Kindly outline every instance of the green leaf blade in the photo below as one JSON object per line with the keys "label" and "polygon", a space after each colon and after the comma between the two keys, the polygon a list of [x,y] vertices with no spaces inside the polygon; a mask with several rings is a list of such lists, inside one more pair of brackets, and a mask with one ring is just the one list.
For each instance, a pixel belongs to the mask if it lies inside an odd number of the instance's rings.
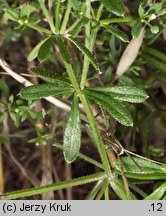
{"label": "green leaf blade", "polygon": [[127,35],[122,31],[117,28],[117,27],[109,25],[103,25],[104,28],[109,32],[124,42],[129,42],[129,39]]}
{"label": "green leaf blade", "polygon": [[70,85],[69,80],[68,81],[65,77],[58,75],[60,74],[53,73],[55,72],[48,70],[50,69],[46,69],[41,67],[34,67],[36,68],[31,68],[31,71],[36,74],[40,76],[45,80],[49,82],[59,84],[57,85],[62,85],[66,86],[66,87]]}
{"label": "green leaf blade", "polygon": [[63,60],[66,64],[70,64],[70,55],[68,50],[64,43],[64,42],[61,36],[59,34],[57,37],[57,42],[60,53]]}
{"label": "green leaf blade", "polygon": [[67,94],[70,92],[71,92],[71,88],[67,87],[63,87],[51,84],[35,84],[37,85],[30,86],[25,88],[20,91],[20,96],[24,99],[28,100],[32,100],[41,99],[50,96],[57,96]]}
{"label": "green leaf blade", "polygon": [[145,101],[148,97],[147,93],[145,91],[134,86],[114,86],[112,87],[105,87],[89,88],[92,89],[94,91],[102,92],[107,94],[110,93],[110,94],[113,98],[117,100],[129,102],[134,103],[141,103]]}
{"label": "green leaf blade", "polygon": [[29,54],[27,59],[29,60],[27,61],[31,61],[35,59],[38,55],[39,51],[41,47],[49,38],[46,38],[44,39],[39,43],[35,46]]}
{"label": "green leaf blade", "polygon": [[69,115],[65,131],[64,138],[64,143],[63,141],[64,149],[64,154],[65,160],[69,163],[73,162],[77,157],[79,153],[81,144],[81,131],[80,116],[77,96],[74,96],[72,106]]}
{"label": "green leaf blade", "polygon": [[122,0],[101,0],[102,4],[106,7],[106,9],[112,13],[116,14],[114,15],[123,16],[124,14],[124,4]]}
{"label": "green leaf blade", "polygon": [[[125,176],[131,178],[135,179],[148,180],[166,179],[166,167],[164,167],[151,161],[137,157],[133,157],[132,156],[133,160],[129,157],[127,156],[123,156],[125,157],[121,157],[123,169]],[[116,159],[115,164],[115,172],[116,170],[119,174],[120,172],[120,167],[118,162]]]}
{"label": "green leaf blade", "polygon": [[162,183],[164,184],[160,184],[162,185],[160,186],[156,189],[148,196],[143,200],[160,200],[162,198],[166,191],[166,183]]}
{"label": "green leaf blade", "polygon": [[100,105],[117,120],[117,121],[126,126],[133,126],[133,121],[131,116],[126,110],[122,104],[114,99],[114,98],[109,95],[104,94],[100,92],[90,91],[86,90],[84,91],[88,98],[96,102]]}
{"label": "green leaf blade", "polygon": [[135,38],[139,36],[142,26],[142,24],[140,20],[139,21],[135,23],[136,24],[132,27],[132,31],[131,31],[133,38]]}
{"label": "green leaf blade", "polygon": [[52,48],[53,38],[51,37],[49,37],[41,46],[40,48],[37,56],[39,61],[42,62],[48,59],[48,58],[50,54],[51,46]]}
{"label": "green leaf blade", "polygon": [[5,8],[4,11],[7,15],[9,18],[10,19],[14,21],[18,21],[19,19],[19,17],[15,10],[14,10],[11,8]]}
{"label": "green leaf blade", "polygon": [[74,10],[79,11],[80,7],[79,6],[79,1],[77,0],[69,0],[71,5],[72,6]]}
{"label": "green leaf blade", "polygon": [[81,43],[73,37],[72,36],[68,36],[70,37],[66,37],[74,44],[75,44],[78,49],[88,57],[88,59],[89,59],[96,70],[98,72],[100,72],[100,70],[97,62],[90,51]]}
{"label": "green leaf blade", "polygon": [[[126,192],[124,184],[122,180],[117,177],[114,177],[110,179],[110,184],[112,188],[119,197],[123,200],[128,200],[129,198]],[[130,197],[131,196],[130,198],[133,200],[136,200],[136,198],[133,193],[130,193]]]}

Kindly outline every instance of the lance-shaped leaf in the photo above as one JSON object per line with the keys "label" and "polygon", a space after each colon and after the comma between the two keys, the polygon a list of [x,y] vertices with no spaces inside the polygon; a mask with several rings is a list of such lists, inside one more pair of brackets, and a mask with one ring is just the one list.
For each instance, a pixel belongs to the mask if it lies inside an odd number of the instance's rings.
{"label": "lance-shaped leaf", "polygon": [[148,97],[148,96],[145,91],[136,87],[132,86],[115,86],[111,87],[103,87],[89,88],[89,90],[97,91],[109,94],[110,95],[115,99],[122,101],[125,101],[133,103],[140,103],[145,101]]}
{"label": "lance-shaped leaf", "polygon": [[126,126],[133,126],[133,123],[131,115],[129,114],[121,103],[117,101],[112,97],[109,95],[99,92],[84,90],[84,91],[87,96],[87,97],[96,102],[114,117],[117,121]]}
{"label": "lance-shaped leaf", "polygon": [[91,52],[81,43],[73,37],[72,36],[68,36],[70,37],[66,37],[73,43],[74,43],[79,50],[88,57],[95,69],[99,72],[100,72],[98,64]]}
{"label": "lance-shaped leaf", "polygon": [[153,191],[153,193],[152,193],[143,200],[158,200],[162,199],[162,198],[166,191],[166,183],[163,183],[163,184]]}
{"label": "lance-shaped leaf", "polygon": [[117,28],[117,27],[109,25],[103,25],[103,26],[107,31],[111,33],[124,42],[128,42],[129,40],[128,36],[122,31]]}
{"label": "lance-shaped leaf", "polygon": [[53,83],[57,83],[55,84],[66,86],[66,87],[70,85],[69,80],[68,80],[64,77],[59,75],[59,74],[54,73],[54,72],[44,68],[38,67],[34,68],[31,68],[31,71],[36,74],[40,75],[41,77],[42,78],[47,81]]}
{"label": "lance-shaped leaf", "polygon": [[[128,200],[129,198],[126,192],[124,184],[122,180],[116,177],[110,177],[110,184],[112,188],[119,197],[123,200]],[[130,197],[133,201],[134,200],[137,198],[133,195],[135,194],[130,193]]]}
{"label": "lance-shaped leaf", "polygon": [[57,37],[57,42],[60,53],[63,60],[66,64],[70,64],[70,55],[68,50],[65,44],[64,43],[64,42],[61,36],[59,34]]}
{"label": "lance-shaped leaf", "polygon": [[[136,179],[147,180],[166,179],[166,167],[165,167],[162,165],[157,164],[153,162],[142,158],[136,157],[132,157],[132,160],[130,157],[126,156],[125,157],[121,157],[123,169],[125,176],[131,178]],[[115,165],[114,167],[116,172],[120,173],[120,167],[118,161],[118,160],[115,161]]]}
{"label": "lance-shaped leaf", "polygon": [[68,87],[58,86],[54,84],[39,84],[31,86],[25,88],[20,91],[20,96],[25,99],[30,100],[34,100],[44,98],[48,96],[55,96],[67,94],[70,92],[72,92],[72,89]]}
{"label": "lance-shaped leaf", "polygon": [[77,21],[76,25],[70,30],[67,32],[74,37],[76,37],[81,30],[82,26],[83,26],[89,22],[89,19],[88,18],[83,16],[84,17],[81,17],[79,21]]}
{"label": "lance-shaped leaf", "polygon": [[132,28],[132,31],[131,31],[133,38],[138,37],[140,33],[142,26],[141,20],[138,20],[134,25]]}
{"label": "lance-shaped leaf", "polygon": [[9,18],[10,19],[14,21],[18,21],[19,20],[19,16],[16,11],[11,8],[5,8],[4,11],[7,15]]}
{"label": "lance-shaped leaf", "polygon": [[29,54],[27,59],[29,60],[27,61],[31,61],[35,59],[38,55],[39,51],[41,47],[46,41],[50,39],[50,37],[46,38],[36,45],[33,49]]}
{"label": "lance-shaped leaf", "polygon": [[51,48],[52,46],[53,41],[53,37],[49,37],[48,40],[45,41],[41,46],[38,53],[38,57],[37,55],[39,61],[42,62],[46,60],[47,60],[48,56],[49,58]]}
{"label": "lance-shaped leaf", "polygon": [[124,15],[124,5],[122,0],[101,0],[102,4],[106,7],[106,9],[113,13],[117,15],[122,16]]}
{"label": "lance-shaped leaf", "polygon": [[141,45],[143,41],[144,35],[144,28],[142,28],[138,37],[134,38],[130,41],[123,54],[120,60],[117,68],[116,75],[118,77],[122,76],[129,68],[133,63],[135,60],[139,52]]}
{"label": "lance-shaped leaf", "polygon": [[69,114],[66,127],[64,136],[64,140],[63,144],[64,146],[64,154],[65,160],[69,163],[73,162],[77,157],[79,153],[81,144],[81,131],[80,116],[77,96],[74,96],[72,105],[71,110]]}

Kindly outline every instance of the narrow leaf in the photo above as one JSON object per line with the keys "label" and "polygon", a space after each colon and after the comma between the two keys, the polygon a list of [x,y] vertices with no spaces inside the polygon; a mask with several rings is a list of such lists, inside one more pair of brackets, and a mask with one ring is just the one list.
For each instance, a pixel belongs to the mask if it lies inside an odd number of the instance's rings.
{"label": "narrow leaf", "polygon": [[29,54],[27,59],[29,60],[27,61],[31,61],[35,59],[38,55],[38,53],[41,47],[49,38],[46,38],[43,40],[33,48],[33,49]]}
{"label": "narrow leaf", "polygon": [[[112,188],[119,197],[123,200],[128,200],[129,198],[126,192],[124,184],[122,180],[116,177],[112,177],[111,179],[110,177],[110,184]],[[131,199],[134,200],[137,198],[135,197],[134,194],[131,193]]]}
{"label": "narrow leaf", "polygon": [[87,56],[93,65],[95,69],[99,72],[100,72],[98,64],[90,51],[81,43],[71,36],[68,36],[70,37],[66,37],[75,44],[79,50]]}
{"label": "narrow leaf", "polygon": [[5,8],[4,11],[6,13],[9,18],[10,19],[14,21],[18,21],[19,19],[19,18],[18,14],[15,12],[16,11],[11,8]]}
{"label": "narrow leaf", "polygon": [[30,100],[34,100],[44,98],[48,96],[56,96],[66,94],[67,94],[72,91],[71,90],[69,87],[64,87],[58,86],[51,84],[39,84],[31,86],[25,88],[20,91],[20,96],[25,99]]}
{"label": "narrow leaf", "polygon": [[64,77],[59,75],[59,74],[54,73],[54,72],[44,68],[38,67],[34,68],[31,68],[31,71],[36,74],[40,75],[41,77],[45,78],[45,80],[49,82],[58,84],[59,85],[69,86],[70,84],[68,80]]}
{"label": "narrow leaf", "polygon": [[155,69],[160,71],[164,73],[162,74],[165,74],[166,68],[166,63],[157,59],[156,57],[152,57],[151,55],[145,54],[143,53],[141,57],[145,60],[147,65],[154,70]]}
{"label": "narrow leaf", "polygon": [[152,193],[143,200],[160,200],[165,193],[166,191],[166,183],[163,183],[161,186],[154,190],[154,192]]}
{"label": "narrow leaf", "polygon": [[152,48],[145,46],[143,48],[143,52],[153,56],[160,60],[164,62],[166,62],[166,54],[165,53],[160,51],[157,49]]}
{"label": "narrow leaf", "polygon": [[48,40],[45,41],[41,46],[38,53],[38,57],[37,55],[39,61],[42,62],[46,60],[47,60],[48,56],[49,58],[51,47],[52,47],[53,39],[52,37],[49,37]]}
{"label": "narrow leaf", "polygon": [[77,157],[79,153],[81,144],[81,134],[80,117],[79,108],[78,104],[78,100],[77,96],[74,96],[72,106],[69,115],[65,131],[64,138],[64,144],[63,142],[64,148],[64,154],[65,160],[69,163],[73,162]]}
{"label": "narrow leaf", "polygon": [[132,39],[126,48],[120,60],[117,68],[116,75],[118,77],[122,76],[129,68],[133,63],[135,60],[139,52],[141,45],[143,41],[144,35],[144,28],[142,28],[140,33],[138,37]]}
{"label": "narrow leaf", "polygon": [[70,64],[70,57],[69,52],[65,44],[64,43],[64,42],[61,36],[59,34],[57,37],[57,42],[60,53],[63,60],[66,64]]}
{"label": "narrow leaf", "polygon": [[124,42],[129,42],[129,39],[127,35],[122,31],[117,28],[118,27],[107,25],[103,25],[103,26],[107,31],[111,33]]}
{"label": "narrow leaf", "polygon": [[[132,157],[133,159],[133,161],[130,157],[126,156],[121,158],[123,166],[123,169],[125,176],[131,178],[136,179],[147,180],[166,179],[166,167],[163,166],[155,163],[151,161],[147,160],[137,157]],[[117,159],[114,167],[116,172],[120,173],[120,167]]]}
{"label": "narrow leaf", "polygon": [[68,33],[74,37],[76,37],[81,30],[82,26],[83,26],[88,23],[89,19],[85,17],[83,17],[78,21],[77,22],[75,26],[73,26],[75,27],[70,30],[69,31]]}
{"label": "narrow leaf", "polygon": [[122,16],[124,15],[124,5],[122,0],[101,0],[102,4],[106,7],[106,9],[113,13],[117,15]]}
{"label": "narrow leaf", "polygon": [[112,97],[109,95],[99,92],[84,90],[86,91],[84,91],[87,96],[87,97],[96,102],[111,114],[117,121],[126,126],[132,126],[133,124],[132,118],[130,114],[129,114],[121,103],[117,101]]}
{"label": "narrow leaf", "polygon": [[131,31],[133,38],[135,38],[139,36],[142,26],[142,25],[141,21],[137,21],[139,22],[136,22],[134,26],[132,27],[132,31]]}
{"label": "narrow leaf", "polygon": [[89,88],[89,90],[97,91],[105,93],[110,93],[110,94],[113,98],[121,101],[125,101],[133,103],[140,103],[145,101],[148,97],[148,96],[145,91],[136,87],[132,86],[114,86],[112,87],[105,87]]}
{"label": "narrow leaf", "polygon": [[145,11],[142,5],[143,4],[140,4],[138,9],[138,13],[141,19],[144,15]]}
{"label": "narrow leaf", "polygon": [[76,9],[78,12],[80,7],[79,6],[79,1],[77,0],[69,0],[71,5],[75,11]]}

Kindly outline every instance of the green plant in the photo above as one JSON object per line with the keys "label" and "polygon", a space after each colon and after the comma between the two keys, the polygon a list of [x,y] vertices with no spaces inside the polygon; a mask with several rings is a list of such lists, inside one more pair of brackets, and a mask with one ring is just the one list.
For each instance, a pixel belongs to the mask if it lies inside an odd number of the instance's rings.
{"label": "green plant", "polygon": [[[139,183],[146,180],[165,180],[166,176],[166,168],[162,165],[139,156],[130,156],[130,152],[124,150],[118,142],[112,141],[110,147],[119,159],[115,160],[109,157],[110,153],[106,146],[98,123],[92,111],[92,101],[100,108],[99,114],[103,112],[103,120],[107,126],[103,129],[106,131],[110,127],[105,117],[108,113],[118,122],[127,127],[135,126],[132,116],[128,110],[133,112],[134,106],[127,103],[142,103],[149,97],[141,85],[133,83],[122,84],[122,80],[118,83],[110,85],[106,84],[102,86],[98,87],[89,84],[88,79],[88,74],[90,70],[90,65],[94,66],[92,70],[94,75],[99,79],[102,72],[101,66],[102,62],[98,61],[93,53],[99,29],[105,29],[106,33],[123,42],[128,42],[129,38],[126,33],[121,30],[115,24],[125,23],[132,26],[132,37],[136,39],[139,35],[143,26],[146,25],[150,27],[151,33],[156,34],[160,31],[156,24],[152,26],[151,21],[158,22],[158,19],[164,15],[166,11],[162,7],[162,3],[150,4],[149,10],[146,10],[146,4],[140,4],[138,11],[140,16],[137,19],[132,17],[125,17],[124,4],[122,0],[103,0],[97,4],[97,10],[88,0],[84,2],[71,0],[64,3],[60,1],[53,2],[50,12],[42,0],[38,0],[38,4],[45,20],[48,28],[41,27],[40,23],[40,19],[33,15],[37,8],[30,4],[21,5],[15,9],[9,7],[4,10],[8,17],[19,24],[16,29],[32,28],[42,34],[43,38],[33,49],[28,56],[28,62],[37,58],[41,63],[51,59],[55,44],[57,45],[60,57],[66,71],[66,75],[64,76],[42,66],[33,68],[30,70],[47,82],[43,84],[37,84],[24,88],[20,92],[20,97],[29,101],[27,106],[20,106],[16,109],[22,110],[22,118],[26,119],[28,115],[32,115],[28,110],[31,106],[32,101],[50,96],[62,97],[72,102],[70,113],[69,113],[64,136],[63,146],[55,144],[56,147],[63,149],[64,157],[68,163],[75,161],[77,157],[82,157],[89,162],[101,168],[102,172],[67,181],[30,189],[5,194],[3,198],[8,199],[13,199],[42,193],[50,191],[92,182],[97,182],[95,186],[86,198],[89,199],[100,199],[103,197],[109,200],[109,187],[111,187],[120,199],[137,199],[136,192],[146,199],[154,199],[159,197],[157,188],[151,195],[145,195],[142,190],[137,187],[133,179],[137,179]],[[80,153],[81,141],[81,129],[84,125],[81,121],[79,103],[83,104],[91,137],[99,153],[101,159],[101,163]],[[71,47],[75,46],[81,53],[83,61],[81,73],[77,74],[76,69],[73,65],[72,52]],[[40,131],[37,138],[30,141],[40,144],[46,143],[42,139],[49,139],[48,135]],[[153,56],[155,52],[145,47],[143,57],[148,62],[152,57],[147,57],[147,53]],[[19,116],[10,111],[10,116],[18,126],[20,116]],[[105,10],[106,10],[118,16],[109,18],[109,16]],[[165,184],[162,184],[163,192],[160,198],[164,197],[165,189]],[[84,38],[84,42],[78,40],[80,33]],[[165,62],[165,56],[161,54],[159,58]],[[64,11],[64,15],[61,21],[60,14]],[[122,152],[129,154],[126,156],[121,156]],[[106,19],[101,18],[104,11]],[[111,134],[110,139],[115,135]],[[85,25],[85,31],[82,31]],[[52,14],[55,13],[55,18]],[[113,119],[111,124],[114,124]]]}

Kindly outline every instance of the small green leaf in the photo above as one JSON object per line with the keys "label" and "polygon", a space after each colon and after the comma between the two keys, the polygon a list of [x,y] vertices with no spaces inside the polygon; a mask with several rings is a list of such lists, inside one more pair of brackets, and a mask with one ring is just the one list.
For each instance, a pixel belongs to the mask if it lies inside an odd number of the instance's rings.
{"label": "small green leaf", "polygon": [[53,41],[53,37],[49,37],[41,46],[38,53],[38,57],[37,55],[39,61],[42,62],[46,60],[48,60],[46,59],[50,56],[50,52],[52,45]]}
{"label": "small green leaf", "polygon": [[156,12],[154,13],[159,13],[162,8],[162,3],[155,3],[150,7],[149,11],[155,10],[154,11]]}
{"label": "small green leaf", "polygon": [[166,183],[162,183],[164,184],[160,184],[162,185],[160,186],[156,189],[155,189],[153,193],[152,193],[143,200],[160,200],[162,198],[166,191]]}
{"label": "small green leaf", "polygon": [[142,25],[141,21],[137,21],[133,27],[132,26],[132,31],[131,31],[133,38],[138,37],[140,33],[142,26]]}
{"label": "small green leaf", "polygon": [[120,16],[123,16],[124,14],[124,5],[122,0],[101,0],[102,4],[106,7],[106,9],[110,11],[110,12]]}
{"label": "small green leaf", "polygon": [[68,36],[70,37],[66,37],[75,44],[79,50],[87,56],[93,65],[95,69],[99,72],[100,72],[98,64],[90,51],[82,44],[74,38],[72,36]]}
{"label": "small green leaf", "polygon": [[141,19],[143,17],[145,12],[143,7],[141,3],[139,6],[138,13]]}
{"label": "small green leaf", "polygon": [[112,97],[109,95],[99,92],[84,90],[84,91],[87,96],[87,97],[96,102],[114,117],[117,121],[126,126],[133,126],[133,123],[131,115],[129,114],[121,103],[117,101]]}
{"label": "small green leaf", "polygon": [[70,55],[68,50],[65,44],[64,43],[64,42],[61,36],[59,34],[57,37],[57,42],[60,53],[63,60],[66,64],[70,64]]}
{"label": "small green leaf", "polygon": [[51,84],[39,84],[31,86],[25,88],[20,91],[20,96],[24,99],[30,100],[34,100],[44,98],[48,96],[54,96],[63,95],[68,93],[72,91],[72,89],[68,87],[64,87]]}
{"label": "small green leaf", "polygon": [[16,127],[18,127],[20,123],[20,117],[19,113],[13,112],[15,111],[10,111],[9,114],[14,123],[15,123]]}
{"label": "small green leaf", "polygon": [[14,21],[18,21],[19,20],[19,16],[16,12],[16,11],[11,8],[5,8],[4,11],[7,15],[9,18],[10,19]]}
{"label": "small green leaf", "polygon": [[72,105],[71,110],[69,114],[65,131],[64,138],[64,143],[63,141],[64,149],[64,154],[65,160],[69,163],[73,162],[77,157],[79,153],[81,144],[81,134],[80,117],[79,108],[78,104],[78,100],[77,96],[74,96]]}
{"label": "small green leaf", "polygon": [[29,54],[27,59],[29,60],[27,61],[31,61],[35,59],[38,55],[39,51],[41,47],[49,38],[45,38],[45,39],[41,41],[41,42],[37,44]]}
{"label": "small green leaf", "polygon": [[74,37],[76,37],[81,30],[82,26],[83,26],[88,23],[89,19],[83,16],[80,20],[74,27],[74,28],[71,29],[68,33]]}
{"label": "small green leaf", "polygon": [[122,31],[117,28],[118,27],[107,25],[103,25],[103,26],[107,31],[111,33],[124,42],[129,42],[129,39],[127,35]]}
{"label": "small green leaf", "polygon": [[80,8],[79,5],[79,1],[77,0],[69,0],[71,5],[75,11],[76,9],[78,12]]}
{"label": "small green leaf", "polygon": [[112,87],[105,87],[89,88],[89,90],[91,90],[106,93],[110,93],[109,95],[115,99],[117,100],[130,102],[133,103],[140,103],[145,101],[148,97],[148,96],[145,91],[136,87],[132,86],[114,86]]}
{"label": "small green leaf", "polygon": [[[125,176],[131,178],[135,179],[148,180],[166,179],[166,167],[163,166],[155,163],[151,161],[137,157],[133,157],[132,155],[133,160],[129,157],[127,156],[123,156],[125,157],[121,157],[123,169]],[[115,165],[114,167],[116,172],[120,173],[120,167],[118,161],[118,160],[115,161]]]}
{"label": "small green leaf", "polygon": [[59,84],[57,85],[62,85],[66,86],[66,87],[70,85],[69,81],[64,77],[59,75],[60,74],[57,74],[54,72],[44,68],[38,67],[34,68],[31,68],[31,71],[36,74],[40,75],[45,80],[49,82]]}

